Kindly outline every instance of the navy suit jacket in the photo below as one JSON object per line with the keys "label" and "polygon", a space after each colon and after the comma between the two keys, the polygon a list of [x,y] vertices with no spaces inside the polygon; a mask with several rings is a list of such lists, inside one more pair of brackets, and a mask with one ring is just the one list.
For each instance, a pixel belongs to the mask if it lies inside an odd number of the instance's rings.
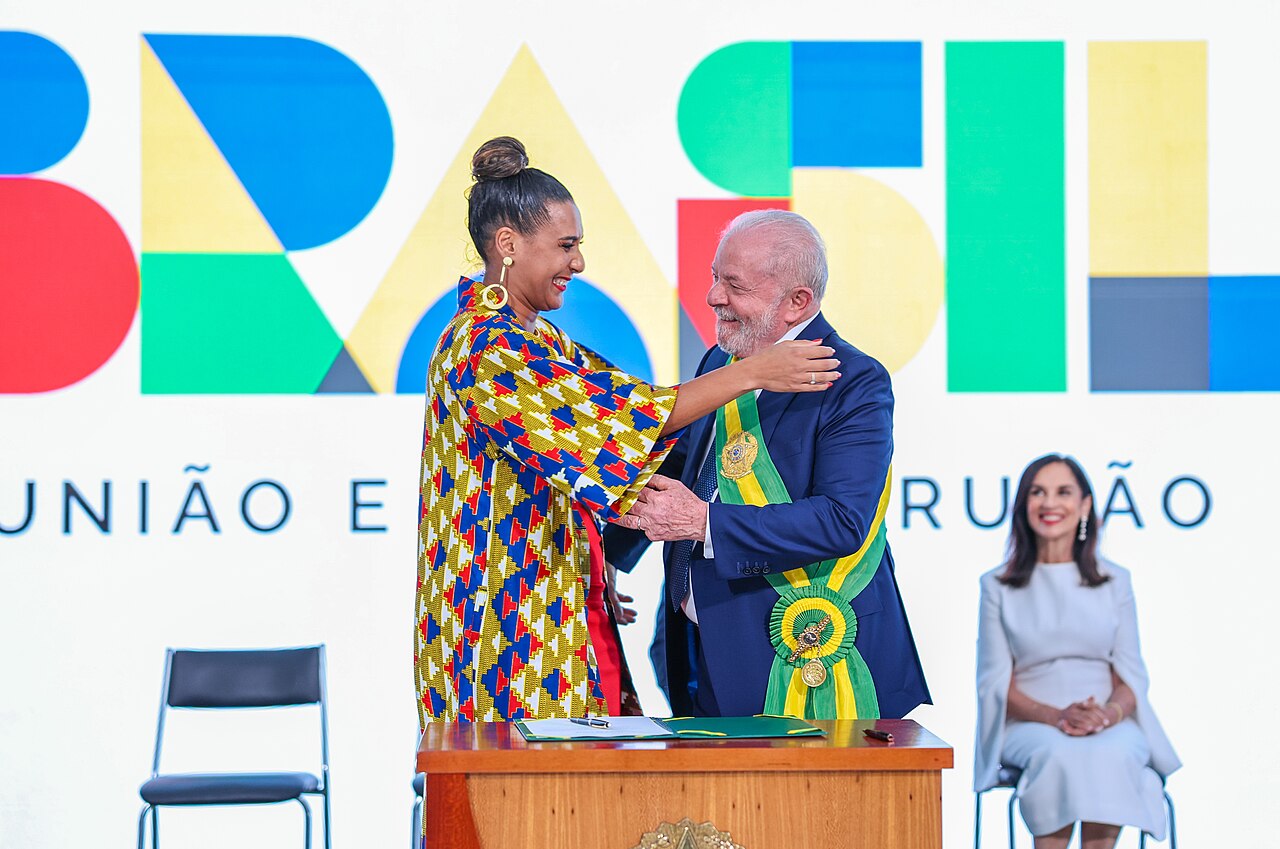
{"label": "navy suit jacket", "polygon": [[[712,502],[709,513],[714,559],[705,559],[701,542],[694,545],[691,570],[701,650],[690,650],[694,633],[683,613],[666,601],[666,690],[675,716],[694,713],[699,705],[728,717],[761,713],[774,652],[767,625],[778,594],[763,576],[856,552],[866,539],[884,486],[892,455],[892,391],[888,374],[880,363],[843,341],[820,313],[799,336],[803,339],[820,339],[835,350],[842,376],[825,392],[792,394],[761,391],[757,402],[765,444],[794,502],[760,507]],[[877,573],[852,603],[858,627],[855,645],[872,672],[882,718],[901,717],[930,698],[895,578],[891,551],[887,544]],[[692,488],[714,430],[714,414],[697,421],[685,431],[660,471]],[[605,556],[619,568],[629,569],[649,543],[642,533],[611,526],[605,536]],[[698,374],[723,366],[729,356],[716,346],[703,358]],[[672,544],[667,543],[663,555],[669,577]],[[695,703],[690,684],[705,689]]]}

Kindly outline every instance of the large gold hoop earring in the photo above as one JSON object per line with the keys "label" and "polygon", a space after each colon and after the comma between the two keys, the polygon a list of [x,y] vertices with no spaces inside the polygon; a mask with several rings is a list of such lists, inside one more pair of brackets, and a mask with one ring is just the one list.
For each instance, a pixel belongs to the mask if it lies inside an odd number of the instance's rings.
{"label": "large gold hoop earring", "polygon": [[508,292],[506,288],[500,284],[490,284],[482,289],[481,294],[481,299],[485,307],[495,311],[500,309],[506,305],[508,301]]}
{"label": "large gold hoop earring", "polygon": [[486,307],[496,311],[508,303],[509,294],[505,286],[507,271],[513,264],[513,257],[505,256],[502,261],[502,267],[500,273],[500,279],[498,283],[485,286],[481,293],[481,299]]}

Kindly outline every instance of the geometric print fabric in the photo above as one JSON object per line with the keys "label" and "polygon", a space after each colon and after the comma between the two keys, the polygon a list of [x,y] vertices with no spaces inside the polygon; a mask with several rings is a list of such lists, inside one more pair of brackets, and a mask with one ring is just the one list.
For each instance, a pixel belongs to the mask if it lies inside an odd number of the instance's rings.
{"label": "geometric print fabric", "polygon": [[573,505],[580,502],[600,522],[625,514],[675,440],[659,436],[675,402],[676,390],[652,386],[618,370],[541,318],[533,332],[524,330],[509,307],[494,312],[478,305],[478,284],[464,277],[459,283],[459,311],[442,336],[429,366],[421,484],[415,665],[421,724],[434,719],[490,720],[578,716],[606,712],[585,616],[590,548]]}

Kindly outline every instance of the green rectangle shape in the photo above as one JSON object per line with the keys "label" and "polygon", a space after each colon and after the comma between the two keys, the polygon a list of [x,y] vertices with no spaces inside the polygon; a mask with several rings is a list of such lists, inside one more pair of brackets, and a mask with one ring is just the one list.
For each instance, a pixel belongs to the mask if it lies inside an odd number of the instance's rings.
{"label": "green rectangle shape", "polygon": [[947,127],[947,265],[948,389],[953,392],[1066,391],[1064,89],[1064,50],[1061,42],[952,42],[946,48]]}
{"label": "green rectangle shape", "polygon": [[340,338],[284,254],[209,254],[143,253],[141,268],[141,314],[142,336],[141,389],[143,394],[313,394],[343,347]]}

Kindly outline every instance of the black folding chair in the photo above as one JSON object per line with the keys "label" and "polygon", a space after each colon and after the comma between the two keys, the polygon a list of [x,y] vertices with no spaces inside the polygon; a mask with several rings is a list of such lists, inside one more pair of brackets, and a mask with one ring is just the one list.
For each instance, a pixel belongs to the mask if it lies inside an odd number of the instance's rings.
{"label": "black folding chair", "polygon": [[[980,849],[981,842],[982,801],[984,793],[997,789],[1008,789],[1012,791],[1008,801],[1007,818],[1007,826],[1010,849],[1016,849],[1015,830],[1015,806],[1018,801],[1017,785],[1023,770],[1019,768],[1001,765],[998,773],[996,785],[988,790],[975,793],[975,822],[974,849]],[[1169,832],[1168,837],[1170,849],[1177,849],[1176,815],[1172,799],[1165,788],[1163,794],[1166,809]],[[1139,845],[1142,849],[1146,847],[1148,834],[1143,830],[1139,835]],[[1162,787],[1165,779],[1161,777]]]}
{"label": "black folding chair", "polygon": [[[1162,787],[1167,816],[1168,828],[1168,838],[1170,849],[1177,849],[1178,844],[1177,840],[1176,817],[1173,801],[1167,790],[1165,777],[1161,776]],[[1148,835],[1145,831],[1140,833],[1139,843],[1140,849],[1145,849]]]}
{"label": "black folding chair", "polygon": [[1015,838],[1014,813],[1017,800],[1017,786],[1022,770],[1015,767],[1001,765],[997,777],[997,782],[995,786],[987,790],[975,793],[975,822],[974,849],[980,849],[981,842],[982,801],[984,793],[997,789],[1008,789],[1012,791],[1008,801],[1007,822],[1009,845],[1010,849],[1016,849]]}
{"label": "black folding chair", "polygon": [[[138,822],[138,848],[145,849],[146,822],[150,819],[153,849],[158,849],[158,808],[164,806],[188,806],[270,804],[295,801],[303,807],[305,827],[304,849],[311,847],[311,811],[304,795],[319,795],[323,798],[325,848],[331,849],[329,765],[324,645],[285,649],[208,651],[168,649],[151,778],[139,790],[145,803]],[[321,759],[320,775],[303,772],[186,774],[160,774],[160,759],[168,708],[231,709],[313,705],[319,706]]]}

